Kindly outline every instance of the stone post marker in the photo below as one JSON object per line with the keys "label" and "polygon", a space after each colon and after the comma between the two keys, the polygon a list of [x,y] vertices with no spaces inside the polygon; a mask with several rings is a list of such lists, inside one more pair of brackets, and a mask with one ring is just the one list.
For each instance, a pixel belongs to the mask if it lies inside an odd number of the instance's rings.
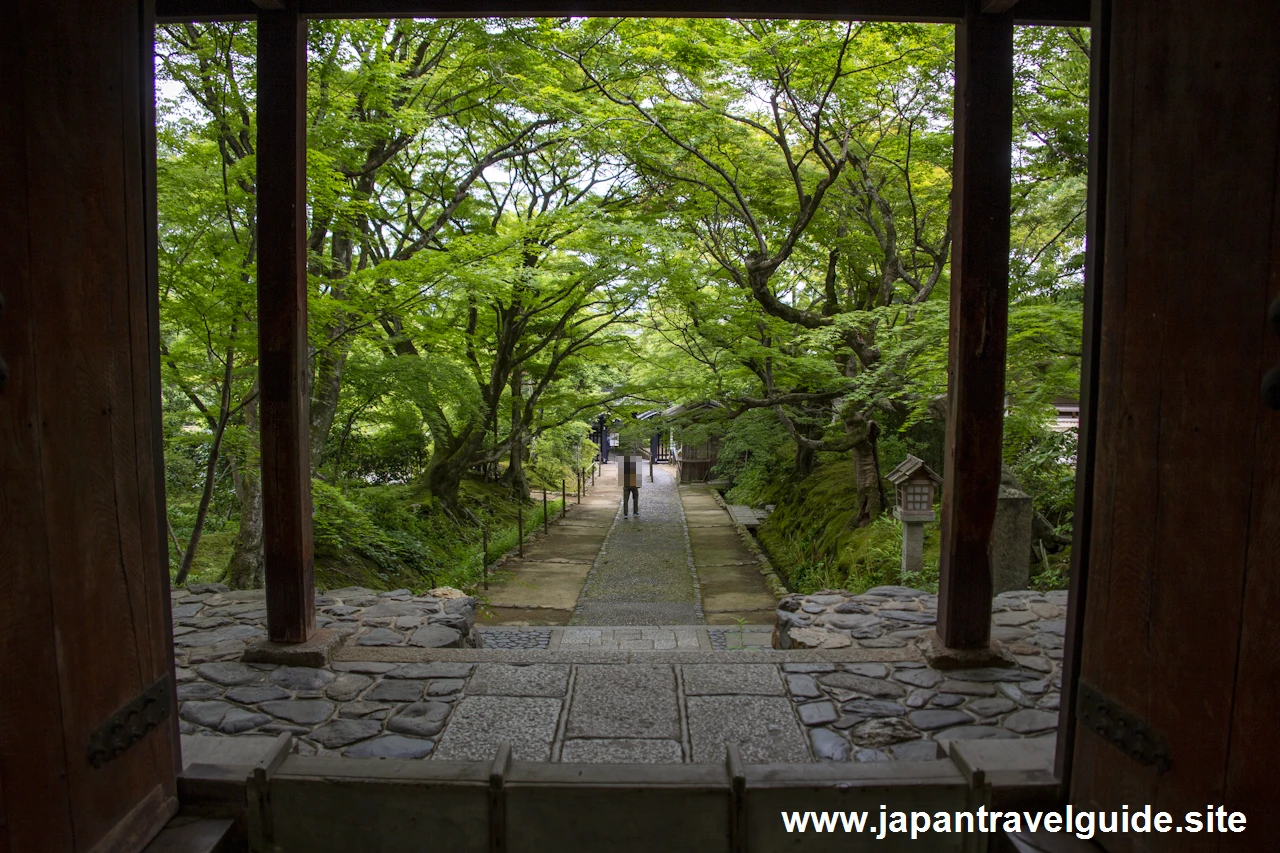
{"label": "stone post marker", "polygon": [[1029,584],[1031,545],[1034,510],[1031,497],[1018,489],[1002,485],[1000,488],[990,547],[994,594],[1014,590],[1025,590]]}
{"label": "stone post marker", "polygon": [[923,571],[923,524],[936,520],[933,506],[936,489],[942,482],[941,478],[918,458],[909,454],[904,461],[886,476],[894,484],[897,497],[894,516],[903,522],[903,540],[901,570],[904,576],[908,573]]}

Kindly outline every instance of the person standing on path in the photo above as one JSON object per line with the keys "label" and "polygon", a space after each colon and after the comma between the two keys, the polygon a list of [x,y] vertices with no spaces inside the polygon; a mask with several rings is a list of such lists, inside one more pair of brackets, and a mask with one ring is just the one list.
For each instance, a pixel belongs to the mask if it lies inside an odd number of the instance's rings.
{"label": "person standing on path", "polygon": [[637,462],[637,458],[629,454],[623,456],[621,460],[623,490],[622,505],[624,518],[628,515],[627,506],[628,497],[631,497],[634,509],[634,514],[638,516],[639,472],[639,466]]}

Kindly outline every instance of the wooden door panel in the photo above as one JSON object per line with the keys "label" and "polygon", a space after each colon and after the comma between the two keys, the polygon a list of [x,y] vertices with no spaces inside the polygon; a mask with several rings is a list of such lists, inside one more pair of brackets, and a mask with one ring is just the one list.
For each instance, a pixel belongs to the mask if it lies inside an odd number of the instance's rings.
{"label": "wooden door panel", "polygon": [[[5,638],[5,683],[30,685],[36,701],[6,699],[4,715],[23,721],[0,752],[0,776],[6,796],[0,833],[15,850],[133,851],[140,849],[175,809],[176,720],[172,716],[116,757],[97,766],[90,762],[90,738],[110,717],[172,670],[167,567],[160,540],[154,343],[152,237],[147,233],[150,114],[142,105],[150,97],[149,16],[130,0],[50,3],[28,0],[17,9],[19,38],[5,45],[6,80],[19,86],[22,122],[6,129],[6,213],[18,217],[9,231],[24,251],[21,298],[5,312],[24,337],[0,339],[1,354],[21,365],[21,396],[4,392],[4,437],[17,436],[13,458],[5,457],[4,502],[19,535],[4,537],[18,586],[29,591],[6,623],[22,627]],[[27,787],[46,793],[39,807],[22,809]]]}
{"label": "wooden door panel", "polygon": [[[1280,683],[1280,486],[1280,412],[1267,412],[1257,425],[1252,453],[1255,464],[1250,483],[1249,529],[1239,638],[1240,653],[1235,675],[1237,687],[1231,722],[1231,735],[1226,776],[1226,797],[1248,815],[1257,815],[1274,822],[1271,813],[1275,806],[1275,757],[1280,755],[1280,728],[1276,724],[1280,706],[1276,685]],[[1275,205],[1272,214],[1269,259],[1270,276],[1266,307],[1280,301],[1280,205]],[[1280,331],[1264,328],[1262,370],[1280,369]],[[1280,145],[1277,149],[1274,170],[1273,198],[1280,199]]]}
{"label": "wooden door panel", "polygon": [[[66,777],[45,770],[65,765],[60,697],[56,678],[29,678],[29,673],[56,673],[57,663],[54,639],[43,485],[40,473],[40,423],[32,342],[34,327],[30,255],[25,239],[0,239],[0,269],[7,271],[0,292],[5,302],[0,314],[0,353],[10,373],[0,397],[0,566],[18,568],[6,571],[6,594],[0,597],[0,679],[7,685],[25,685],[21,694],[12,690],[0,706],[0,851],[71,850],[71,818]],[[25,136],[25,65],[15,40],[0,41],[0,79],[7,81],[6,121],[0,122],[0,234],[24,235],[28,221]],[[42,732],[53,732],[53,737],[32,736]]]}
{"label": "wooden door panel", "polygon": [[[1166,740],[1172,763],[1166,774],[1135,761],[1085,727],[1078,727],[1071,787],[1076,804],[1111,809],[1149,804],[1178,816],[1212,802],[1243,811],[1244,779],[1257,780],[1240,738],[1271,738],[1277,697],[1275,601],[1280,489],[1276,463],[1280,416],[1262,406],[1259,391],[1263,371],[1279,359],[1264,322],[1277,271],[1276,181],[1280,134],[1280,58],[1255,46],[1280,40],[1280,8],[1260,1],[1224,8],[1184,0],[1156,5],[1119,0],[1111,4],[1110,128],[1105,251],[1103,262],[1094,509],[1080,679],[1147,723]],[[1125,835],[1101,839],[1109,850],[1160,850],[1168,841],[1157,836]],[[1177,849],[1230,849],[1229,838],[1182,835]]]}

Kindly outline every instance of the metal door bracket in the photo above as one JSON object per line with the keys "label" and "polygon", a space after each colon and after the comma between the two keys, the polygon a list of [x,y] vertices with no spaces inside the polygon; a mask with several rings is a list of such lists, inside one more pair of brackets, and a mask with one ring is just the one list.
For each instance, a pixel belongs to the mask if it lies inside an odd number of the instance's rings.
{"label": "metal door bracket", "polygon": [[114,759],[140,740],[172,712],[172,701],[168,673],[161,678],[105,721],[90,737],[88,759],[91,765],[97,768]]}
{"label": "metal door bracket", "polygon": [[1089,684],[1081,680],[1078,684],[1077,719],[1080,725],[1092,731],[1138,764],[1145,766],[1154,766],[1158,774],[1163,774],[1171,768],[1171,757],[1164,738],[1144,720],[1121,706]]}

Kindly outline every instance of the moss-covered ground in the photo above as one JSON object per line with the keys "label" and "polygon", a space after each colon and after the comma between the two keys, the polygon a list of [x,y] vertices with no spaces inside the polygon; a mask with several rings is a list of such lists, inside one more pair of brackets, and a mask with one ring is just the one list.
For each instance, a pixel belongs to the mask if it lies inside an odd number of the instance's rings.
{"label": "moss-covered ground", "polygon": [[[857,593],[881,584],[900,584],[933,592],[937,591],[940,539],[938,524],[925,525],[924,570],[904,577],[900,569],[902,526],[888,511],[871,524],[857,527],[853,462],[848,460],[825,463],[804,479],[778,491],[778,503],[758,531],[758,537],[785,583],[794,591],[808,593],[825,588],[841,588]],[[1032,586],[1042,589],[1065,588],[1069,550],[1048,556],[1047,564],[1032,567]],[[892,487],[886,482],[886,492],[891,500]]]}
{"label": "moss-covered ground", "polygon": [[[473,591],[482,579],[485,529],[488,533],[490,561],[516,545],[519,503],[505,486],[469,479],[461,485],[461,511],[454,518],[444,512],[422,484],[338,487],[318,480],[312,482],[315,513],[313,521],[316,585],[320,590],[360,585],[375,590],[406,588],[417,591],[445,585]],[[188,583],[220,581],[232,556],[237,530],[234,521],[202,535]],[[535,498],[523,503],[527,534],[541,518],[541,492],[535,492]],[[170,569],[177,570],[177,551],[170,542]],[[552,514],[559,514],[559,497],[547,501]]]}

